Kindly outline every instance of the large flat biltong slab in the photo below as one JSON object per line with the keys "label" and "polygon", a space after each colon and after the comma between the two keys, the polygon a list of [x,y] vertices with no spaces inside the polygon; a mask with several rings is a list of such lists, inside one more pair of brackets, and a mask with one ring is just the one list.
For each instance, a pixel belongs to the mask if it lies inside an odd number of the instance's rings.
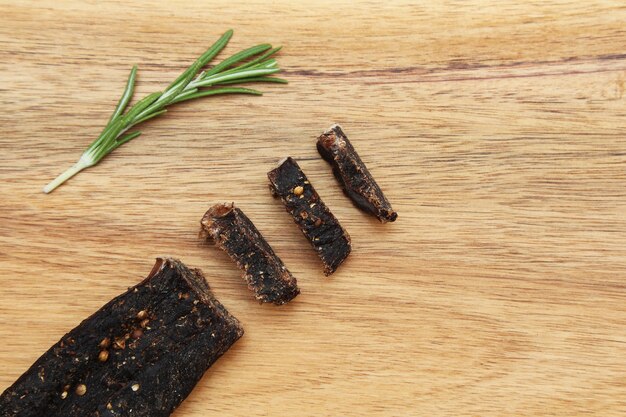
{"label": "large flat biltong slab", "polygon": [[278,167],[269,172],[270,189],[273,194],[281,199],[287,211],[314,248],[324,264],[324,272],[327,276],[333,273],[347,257],[351,251],[351,238],[321,199],[300,168],[296,161],[289,157],[279,163]]}
{"label": "large flat biltong slab", "polygon": [[253,291],[256,299],[262,302],[269,302],[279,305],[287,303],[300,293],[296,280],[251,221],[240,209],[231,204],[216,204],[207,211],[201,221],[201,229],[200,236],[214,243],[220,248],[225,251],[243,272],[243,276],[247,283],[249,289]]}
{"label": "large flat biltong slab", "polygon": [[68,333],[44,354],[10,387],[0,397],[0,415],[4,417],[119,417],[123,416],[166,417],[185,399],[208,368],[242,336],[243,330],[239,323],[214,297],[200,270],[190,270],[177,259],[158,259],[152,271],[144,281],[115,298]]}
{"label": "large flat biltong slab", "polygon": [[342,130],[340,126],[335,124],[319,137],[317,143],[317,148],[322,158],[331,164],[334,175],[340,183],[345,193],[354,203],[358,207],[364,211],[375,216],[382,223],[396,221],[397,215],[382,191]]}

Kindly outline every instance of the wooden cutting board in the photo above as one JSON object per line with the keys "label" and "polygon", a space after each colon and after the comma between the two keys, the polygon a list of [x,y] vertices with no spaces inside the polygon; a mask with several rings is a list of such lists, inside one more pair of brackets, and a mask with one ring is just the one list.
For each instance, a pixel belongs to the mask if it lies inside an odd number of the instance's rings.
{"label": "wooden cutting board", "polygon": [[[205,376],[175,417],[226,416],[623,416],[626,411],[626,104],[626,7],[619,1],[486,2],[310,2],[237,0],[218,4],[203,2],[2,1],[0,17],[0,391],[6,388],[52,343],[115,295],[143,279],[158,255],[169,254],[203,270],[219,299],[241,320],[247,333]],[[117,101],[132,63],[139,65],[137,96],[163,88],[227,28],[236,29],[228,53],[263,41],[285,46],[278,58],[290,85],[264,85],[265,97],[220,97],[184,104],[145,126],[143,135],[47,196],[40,188],[74,161],[102,127]],[[298,279],[303,294],[283,308],[256,304],[227,256],[197,239],[199,219],[211,203],[234,201],[248,214]],[[331,278],[323,277],[320,263],[283,208],[268,192],[266,172],[287,154],[297,159],[323,198],[351,234],[355,248],[348,262]],[[316,153],[314,138],[333,122],[340,122],[399,213],[397,223],[382,225],[355,209],[342,194],[327,165]]]}

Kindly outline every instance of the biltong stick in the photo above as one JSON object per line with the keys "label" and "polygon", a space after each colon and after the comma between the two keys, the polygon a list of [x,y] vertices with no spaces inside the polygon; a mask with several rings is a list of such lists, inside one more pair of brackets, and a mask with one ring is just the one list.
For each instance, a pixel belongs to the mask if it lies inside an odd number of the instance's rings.
{"label": "biltong stick", "polygon": [[200,236],[214,243],[220,248],[225,251],[243,272],[243,276],[247,283],[249,289],[253,291],[256,299],[262,302],[269,302],[279,305],[286,304],[300,293],[296,280],[251,221],[240,209],[231,204],[216,204],[207,211],[201,221],[201,229]]}
{"label": "biltong stick", "polygon": [[323,202],[298,165],[292,158],[288,157],[279,163],[278,167],[267,173],[270,183],[270,190],[274,196],[280,197],[287,211],[314,248],[324,264],[324,272],[326,276],[332,274],[347,257],[351,251],[351,241],[350,237],[340,224],[337,219]]}
{"label": "biltong stick", "polygon": [[238,321],[214,298],[200,270],[190,270],[177,259],[158,259],[152,271],[144,281],[112,300],[68,333],[45,353],[10,387],[0,397],[0,415],[4,417],[117,417],[123,416],[166,417],[186,398],[206,370],[242,336],[243,330]]}
{"label": "biltong stick", "polygon": [[382,191],[342,130],[340,126],[335,124],[319,137],[317,143],[317,148],[322,158],[331,164],[334,175],[341,185],[345,193],[354,203],[358,207],[364,211],[375,216],[382,223],[396,221],[397,215]]}

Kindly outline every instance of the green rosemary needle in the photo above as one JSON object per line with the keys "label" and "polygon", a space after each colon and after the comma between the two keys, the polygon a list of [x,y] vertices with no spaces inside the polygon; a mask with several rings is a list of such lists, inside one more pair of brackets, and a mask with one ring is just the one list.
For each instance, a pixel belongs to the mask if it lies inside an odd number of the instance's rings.
{"label": "green rosemary needle", "polygon": [[123,93],[107,124],[101,133],[82,154],[78,161],[43,188],[44,193],[49,193],[83,169],[93,166],[118,147],[141,135],[140,131],[127,132],[141,123],[165,113],[168,105],[202,97],[223,94],[243,94],[262,95],[260,91],[231,85],[256,82],[266,82],[287,83],[282,79],[269,76],[280,71],[277,62],[272,56],[280,50],[268,44],[261,44],[239,52],[212,67],[202,70],[205,66],[223,50],[233,35],[233,31],[229,30],[185,71],[162,92],[153,93],[139,101],[127,110],[128,105],[133,95],[137,71],[136,65],[132,68]]}

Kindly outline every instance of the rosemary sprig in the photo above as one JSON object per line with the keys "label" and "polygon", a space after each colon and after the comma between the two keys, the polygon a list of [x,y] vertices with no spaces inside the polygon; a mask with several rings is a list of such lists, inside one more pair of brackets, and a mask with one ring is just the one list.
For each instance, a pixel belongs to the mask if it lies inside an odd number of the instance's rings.
{"label": "rosemary sprig", "polygon": [[165,113],[169,105],[202,97],[223,94],[243,94],[262,95],[260,91],[230,85],[257,82],[287,83],[282,79],[269,76],[280,71],[277,62],[272,56],[280,50],[268,44],[261,44],[242,51],[203,71],[204,67],[223,50],[232,36],[234,31],[229,30],[172,83],[164,91],[151,94],[139,101],[127,110],[128,105],[133,95],[137,71],[136,65],[132,68],[123,93],[107,124],[101,133],[84,152],[77,162],[44,187],[44,193],[49,193],[73,176],[84,169],[95,165],[107,155],[123,144],[141,135],[140,131],[127,132],[137,125]]}

